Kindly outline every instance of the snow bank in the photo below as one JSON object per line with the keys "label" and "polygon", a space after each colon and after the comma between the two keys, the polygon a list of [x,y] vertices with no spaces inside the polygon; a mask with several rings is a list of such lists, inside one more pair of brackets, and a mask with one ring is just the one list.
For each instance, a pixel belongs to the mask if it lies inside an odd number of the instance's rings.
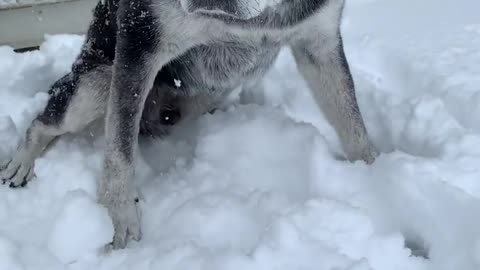
{"label": "snow bank", "polygon": [[[37,178],[24,189],[16,190],[0,187],[0,260],[0,270],[35,269],[176,269],[237,270],[241,269],[422,270],[477,270],[480,266],[480,116],[480,51],[480,20],[476,11],[480,10],[478,1],[443,1],[441,6],[435,1],[353,1],[348,1],[344,27],[345,45],[355,78],[360,106],[375,144],[383,153],[372,166],[342,161],[339,143],[332,129],[315,106],[288,50],[284,50],[267,80],[266,104],[262,106],[234,104],[178,129],[173,136],[163,141],[142,141],[137,180],[142,195],[143,241],[130,243],[127,248],[107,255],[98,253],[98,249],[112,237],[112,227],[104,209],[95,203],[96,181],[101,175],[102,137],[88,131],[76,136],[65,136],[35,165]],[[16,55],[10,48],[0,46],[0,159],[10,155],[29,123],[47,101],[47,86],[67,71],[81,45],[81,36],[49,36],[39,51]]]}

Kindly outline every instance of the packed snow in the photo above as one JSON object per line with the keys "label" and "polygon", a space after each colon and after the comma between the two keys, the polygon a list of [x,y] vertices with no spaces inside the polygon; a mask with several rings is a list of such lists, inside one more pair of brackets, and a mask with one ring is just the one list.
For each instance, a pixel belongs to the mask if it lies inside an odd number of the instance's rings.
{"label": "packed snow", "polygon": [[[99,251],[113,236],[113,227],[105,209],[96,203],[96,182],[101,175],[103,137],[93,128],[80,134],[65,136],[44,156],[36,161],[36,179],[25,188],[13,190],[0,185],[0,270],[115,269],[264,270],[268,269],[343,270],[480,270],[480,105],[480,2],[476,0],[389,0],[349,0],[347,4],[343,26],[344,42],[356,84],[359,104],[374,143],[382,153],[373,165],[344,162],[337,137],[313,102],[288,49],[284,50],[267,79],[266,99],[264,105],[242,104],[235,98],[221,110],[202,117],[187,127],[180,127],[173,136],[163,141],[142,141],[136,178],[141,194],[143,240],[129,243],[126,249],[105,254]],[[11,155],[32,119],[46,104],[48,86],[67,72],[84,39],[78,35],[47,36],[39,51],[18,54],[8,47],[0,47],[0,160]]]}

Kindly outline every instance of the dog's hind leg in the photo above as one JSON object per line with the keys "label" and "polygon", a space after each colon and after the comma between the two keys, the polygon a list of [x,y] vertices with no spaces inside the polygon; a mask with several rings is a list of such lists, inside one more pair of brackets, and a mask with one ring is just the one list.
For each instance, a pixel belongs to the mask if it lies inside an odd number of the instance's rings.
{"label": "dog's hind leg", "polygon": [[47,148],[57,137],[67,133],[74,133],[82,130],[89,124],[100,117],[105,114],[105,106],[108,95],[108,91],[111,79],[111,66],[101,66],[81,76],[77,79],[71,74],[65,76],[54,84],[50,92],[51,96],[46,107],[43,112],[35,118],[27,131],[24,139],[19,145],[13,158],[3,165],[0,169],[0,178],[4,184],[8,182],[10,187],[15,187],[24,186],[32,178],[35,159],[41,156]]}
{"label": "dog's hind leg", "polygon": [[298,66],[311,90],[313,97],[328,120],[336,131],[340,139],[347,158],[352,161],[363,160],[368,163],[372,163],[378,154],[370,140],[356,99],[354,83],[344,51],[339,25],[341,8],[335,0],[330,7],[325,7],[325,12],[337,12],[338,18],[326,16],[326,18],[311,27],[307,35],[293,44],[292,50]]}
{"label": "dog's hind leg", "polygon": [[91,122],[104,114],[106,101],[111,80],[111,66],[115,55],[116,35],[117,28],[115,16],[119,0],[99,1],[94,11],[93,19],[88,30],[87,37],[79,56],[73,65],[70,73],[53,84],[49,92],[50,98],[45,109],[32,123],[12,159],[0,165],[0,179],[4,184],[9,183],[10,187],[24,186],[33,176],[33,166],[35,161],[57,137],[63,134],[80,131]]}

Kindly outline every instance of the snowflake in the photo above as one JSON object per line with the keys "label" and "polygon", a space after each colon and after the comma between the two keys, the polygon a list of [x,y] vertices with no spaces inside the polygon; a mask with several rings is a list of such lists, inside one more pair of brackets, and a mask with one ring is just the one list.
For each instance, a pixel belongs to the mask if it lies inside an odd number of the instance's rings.
{"label": "snowflake", "polygon": [[178,79],[174,79],[174,83],[177,88],[180,88],[182,84],[182,81]]}

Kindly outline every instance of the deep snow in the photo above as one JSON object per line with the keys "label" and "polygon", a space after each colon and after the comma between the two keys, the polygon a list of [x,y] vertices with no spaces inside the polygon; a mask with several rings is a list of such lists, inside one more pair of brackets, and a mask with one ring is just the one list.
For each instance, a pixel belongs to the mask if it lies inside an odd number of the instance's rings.
{"label": "deep snow", "polygon": [[[350,163],[337,159],[341,152],[336,135],[313,103],[288,50],[284,50],[267,80],[267,100],[265,106],[232,104],[227,108],[202,117],[191,126],[180,128],[175,136],[164,142],[142,142],[142,156],[137,167],[137,181],[144,198],[142,203],[144,240],[130,243],[126,249],[103,255],[96,251],[112,237],[112,227],[105,210],[95,202],[96,179],[101,175],[102,137],[88,130],[78,136],[66,136],[46,155],[37,161],[35,170],[37,178],[24,189],[14,190],[0,185],[0,270],[111,269],[145,269],[264,270],[268,269],[337,270],[474,270],[480,267],[480,98],[480,2],[476,0],[389,0],[350,0],[347,4],[343,30],[346,49],[355,79],[360,106],[373,141],[383,153],[373,165],[367,166],[362,162]],[[0,159],[8,157],[37,111],[42,109],[48,97],[45,93],[51,83],[67,71],[81,45],[82,36],[57,35],[48,37],[40,51],[16,54],[9,47],[0,47]]]}

